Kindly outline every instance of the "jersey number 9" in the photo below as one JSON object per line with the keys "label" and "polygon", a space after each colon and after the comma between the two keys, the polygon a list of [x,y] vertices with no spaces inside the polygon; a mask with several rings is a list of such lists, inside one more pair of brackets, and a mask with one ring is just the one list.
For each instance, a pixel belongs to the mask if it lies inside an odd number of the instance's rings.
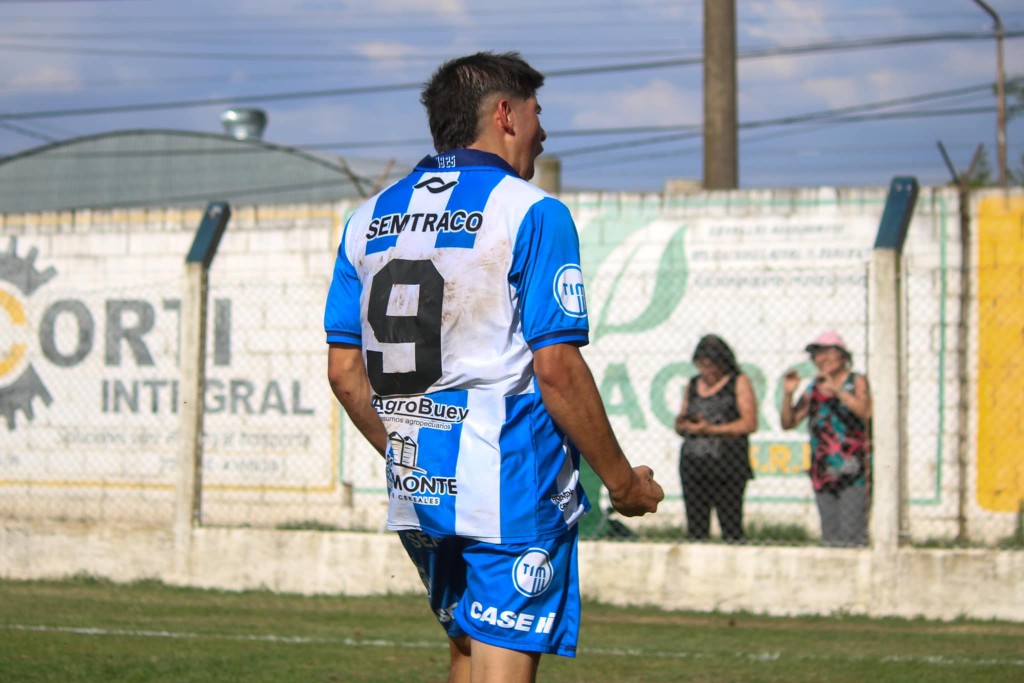
{"label": "jersey number 9", "polygon": [[[383,352],[368,350],[366,354],[368,376],[375,393],[383,396],[424,394],[442,375],[441,329],[444,280],[432,261],[395,259],[389,262],[373,276],[368,305],[368,321],[378,342],[388,344],[414,344],[415,369],[407,372],[384,372]],[[388,312],[393,292],[398,285],[410,285],[419,288],[415,315],[392,315]]]}

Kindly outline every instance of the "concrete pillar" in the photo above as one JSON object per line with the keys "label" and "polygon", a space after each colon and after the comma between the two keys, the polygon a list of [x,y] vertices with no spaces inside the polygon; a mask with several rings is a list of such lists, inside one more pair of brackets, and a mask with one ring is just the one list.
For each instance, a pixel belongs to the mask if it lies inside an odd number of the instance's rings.
{"label": "concrete pillar", "polygon": [[870,272],[869,320],[871,333],[868,372],[874,407],[872,423],[873,467],[870,536],[874,550],[895,550],[899,544],[902,482],[903,478],[901,427],[902,415],[900,344],[900,289],[899,285],[900,251],[875,248],[872,253]]}
{"label": "concrete pillar", "polygon": [[185,576],[192,552],[192,531],[201,521],[201,481],[204,432],[203,428],[208,294],[208,272],[231,215],[230,206],[224,202],[211,202],[207,207],[185,260],[185,284],[181,308],[180,391],[178,446],[178,478],[175,492],[174,543],[172,567],[178,576]]}
{"label": "concrete pillar", "polygon": [[918,196],[919,184],[914,177],[897,177],[892,180],[872,253],[869,280],[869,338],[868,377],[873,397],[872,440],[873,466],[870,535],[877,562],[895,553],[899,546],[906,486],[904,445],[905,389],[902,361],[902,310],[901,255]]}
{"label": "concrete pillar", "polygon": [[199,521],[199,503],[201,498],[202,408],[205,362],[206,296],[207,272],[203,263],[186,263],[185,290],[181,308],[181,375],[178,442],[178,477],[175,493],[174,543],[174,565],[176,573],[185,575],[189,553],[193,526]]}
{"label": "concrete pillar", "polygon": [[702,189],[702,184],[700,180],[684,178],[669,178],[665,180],[663,192],[667,195],[692,194],[699,193]]}
{"label": "concrete pillar", "polygon": [[551,156],[541,156],[536,159],[535,166],[535,174],[532,182],[536,185],[550,194],[557,195],[561,193],[561,162],[559,158]]}

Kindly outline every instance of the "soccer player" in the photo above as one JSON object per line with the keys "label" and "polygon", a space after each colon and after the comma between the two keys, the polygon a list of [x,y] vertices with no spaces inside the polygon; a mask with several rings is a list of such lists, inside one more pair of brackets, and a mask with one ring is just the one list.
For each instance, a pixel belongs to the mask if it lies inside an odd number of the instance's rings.
{"label": "soccer player", "polygon": [[389,498],[388,529],[396,530],[427,588],[430,605],[450,639],[450,681],[533,681],[542,653],[575,656],[580,614],[577,557],[577,522],[590,506],[578,479],[581,453],[608,489],[611,506],[628,517],[655,511],[664,493],[647,466],[632,467],[615,439],[592,375],[578,348],[588,342],[588,319],[576,228],[565,205],[529,183],[545,137],[536,95],[545,78],[515,53],[481,53],[448,61],[438,68],[421,92],[437,154],[422,159],[412,173],[357,208],[344,229],[325,310],[329,384],[356,427],[385,458]]}

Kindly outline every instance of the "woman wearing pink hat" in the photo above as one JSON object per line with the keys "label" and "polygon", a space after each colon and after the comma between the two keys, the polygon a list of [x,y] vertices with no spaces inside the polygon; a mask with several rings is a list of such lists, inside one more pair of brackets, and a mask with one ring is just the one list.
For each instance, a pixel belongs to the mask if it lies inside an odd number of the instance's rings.
{"label": "woman wearing pink hat", "polygon": [[784,377],[781,411],[781,427],[788,429],[795,427],[807,416],[809,423],[811,455],[810,475],[821,520],[822,544],[832,546],[861,546],[867,544],[867,520],[870,491],[870,424],[872,405],[870,390],[866,377],[851,370],[851,355],[844,340],[835,331],[826,331],[805,347],[818,371],[814,380],[794,402],[794,394],[800,381],[797,371],[790,369]]}

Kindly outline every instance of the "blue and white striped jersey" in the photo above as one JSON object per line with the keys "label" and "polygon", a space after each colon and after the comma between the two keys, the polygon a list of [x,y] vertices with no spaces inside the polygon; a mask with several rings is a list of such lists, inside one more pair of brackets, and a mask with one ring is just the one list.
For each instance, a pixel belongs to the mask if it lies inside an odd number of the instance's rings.
{"label": "blue and white striped jersey", "polygon": [[561,535],[590,507],[579,481],[579,453],[545,410],[532,370],[533,350],[556,343],[587,344],[589,329],[576,230],[567,206],[520,178],[498,155],[462,149],[423,159],[410,175],[359,206],[345,227],[326,304],[325,325],[328,343],[360,345],[373,391],[373,404],[390,434],[387,469],[390,529],[420,529],[434,536],[457,535],[490,542],[528,541]]}

